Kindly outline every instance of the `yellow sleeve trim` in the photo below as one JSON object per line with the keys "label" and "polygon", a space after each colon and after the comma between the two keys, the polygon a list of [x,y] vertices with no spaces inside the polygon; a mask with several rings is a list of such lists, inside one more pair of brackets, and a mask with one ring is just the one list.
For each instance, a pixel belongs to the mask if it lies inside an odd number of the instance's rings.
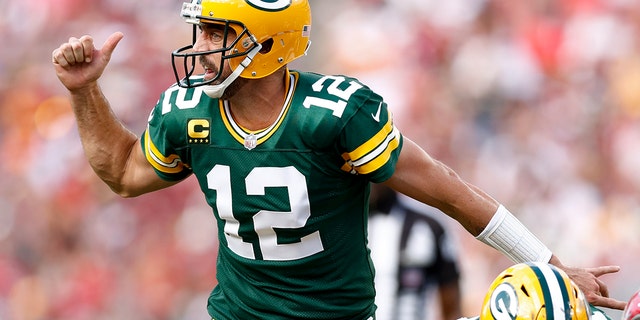
{"label": "yellow sleeve trim", "polygon": [[353,173],[366,174],[375,171],[384,165],[390,158],[393,151],[398,148],[400,141],[400,135],[399,131],[392,123],[392,118],[389,111],[388,121],[381,130],[370,139],[351,152],[342,155],[346,162],[342,167],[342,170]]}
{"label": "yellow sleeve trim", "polygon": [[348,158],[354,161],[361,158],[370,152],[375,148],[385,141],[387,137],[393,130],[392,118],[390,112],[389,113],[388,120],[381,130],[377,133],[371,138],[353,151],[348,153]]}
{"label": "yellow sleeve trim", "polygon": [[184,165],[179,156],[175,154],[165,157],[157,148],[151,140],[148,129],[144,136],[144,144],[145,154],[148,161],[155,169],[161,172],[169,174],[173,174],[182,172],[184,168]]}
{"label": "yellow sleeve trim", "polygon": [[[399,135],[395,135],[386,145],[383,152],[381,153],[372,160],[360,166],[355,167],[356,171],[361,174],[367,174],[372,172],[378,169],[386,164],[391,157],[391,153],[398,148],[400,141]],[[394,130],[395,133],[398,130]]]}

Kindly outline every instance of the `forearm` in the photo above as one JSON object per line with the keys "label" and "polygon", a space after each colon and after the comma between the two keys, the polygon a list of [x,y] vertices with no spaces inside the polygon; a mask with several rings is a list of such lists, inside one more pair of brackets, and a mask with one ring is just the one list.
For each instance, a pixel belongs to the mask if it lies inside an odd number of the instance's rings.
{"label": "forearm", "polygon": [[[450,195],[454,194],[453,199],[449,199],[443,206],[446,213],[455,219],[470,233],[474,236],[479,235],[484,229],[492,218],[498,208],[500,203],[488,194],[477,187],[463,180],[451,171],[449,179],[451,179],[449,186],[454,191],[445,194]],[[452,170],[442,164],[439,164],[443,166],[442,170]]]}
{"label": "forearm", "polygon": [[406,195],[439,209],[457,221],[469,232],[475,236],[479,234],[489,222],[498,207],[499,203],[485,192],[461,179],[457,173],[441,162],[431,157],[406,137],[404,145],[393,176],[388,180],[384,184]]}
{"label": "forearm", "polygon": [[128,130],[116,117],[97,83],[94,82],[85,87],[71,92],[71,102],[83,148],[88,161],[95,172],[110,188],[119,193],[122,188],[123,180],[132,149],[135,148],[138,140],[135,134]]}

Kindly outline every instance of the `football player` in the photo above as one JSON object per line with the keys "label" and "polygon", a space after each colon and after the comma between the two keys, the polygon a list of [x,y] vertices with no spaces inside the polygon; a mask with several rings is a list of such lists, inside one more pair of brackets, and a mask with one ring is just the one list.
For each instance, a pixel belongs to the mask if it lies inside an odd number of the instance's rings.
{"label": "football player", "polygon": [[84,151],[93,170],[117,195],[132,197],[175,185],[193,173],[217,220],[220,245],[217,262],[217,283],[208,300],[208,313],[215,319],[366,319],[375,317],[374,270],[367,246],[367,206],[370,182],[382,183],[417,200],[436,207],[461,223],[469,232],[517,262],[532,261],[551,262],[569,272],[595,304],[622,309],[626,303],[608,297],[608,290],[598,276],[620,270],[617,266],[578,268],[566,266],[499,202],[466,181],[400,133],[383,98],[354,77],[289,70],[288,64],[308,51],[311,33],[311,10],[308,0],[195,0],[183,5],[181,15],[193,28],[192,43],[172,53],[177,83],[162,93],[140,137],[128,130],[115,115],[98,82],[123,34],[115,31],[98,50],[91,36],[72,37],[52,52],[52,61],[59,80],[68,89]]}
{"label": "football player", "polygon": [[508,268],[498,275],[492,283],[484,299],[479,317],[461,319],[486,320],[544,320],[548,319],[561,320],[611,320],[601,309],[590,306],[582,292],[568,276],[565,272],[550,264],[529,262],[517,264]]}

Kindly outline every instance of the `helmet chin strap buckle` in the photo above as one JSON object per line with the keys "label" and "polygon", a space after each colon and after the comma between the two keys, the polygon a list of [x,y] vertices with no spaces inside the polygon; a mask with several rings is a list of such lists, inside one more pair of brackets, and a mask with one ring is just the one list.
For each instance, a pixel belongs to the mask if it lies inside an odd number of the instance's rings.
{"label": "helmet chin strap buckle", "polygon": [[229,77],[228,77],[221,83],[217,85],[209,85],[203,86],[203,92],[211,98],[217,99],[221,97],[228,86],[239,77],[246,67],[248,67],[257,53],[262,49],[262,45],[258,42],[257,46],[250,50],[246,57],[244,59]]}

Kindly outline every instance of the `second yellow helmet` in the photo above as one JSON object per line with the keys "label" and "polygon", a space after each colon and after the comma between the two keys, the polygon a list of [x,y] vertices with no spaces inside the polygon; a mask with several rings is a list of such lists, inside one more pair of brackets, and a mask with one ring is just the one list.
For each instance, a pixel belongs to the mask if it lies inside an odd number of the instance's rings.
{"label": "second yellow helmet", "polygon": [[480,316],[480,320],[515,320],[547,320],[591,320],[590,308],[582,292],[567,275],[564,271],[550,264],[529,262],[517,264],[506,269],[493,281],[485,297]]}

